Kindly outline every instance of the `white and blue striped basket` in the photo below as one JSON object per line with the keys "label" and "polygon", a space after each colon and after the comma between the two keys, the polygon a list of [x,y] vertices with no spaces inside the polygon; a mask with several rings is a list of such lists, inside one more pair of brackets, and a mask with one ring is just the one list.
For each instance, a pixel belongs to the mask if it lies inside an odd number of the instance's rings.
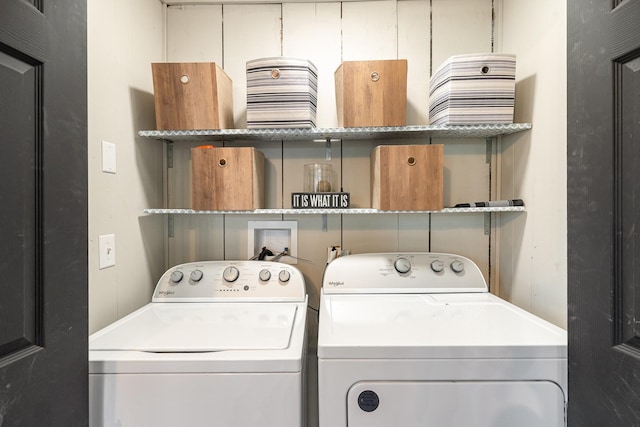
{"label": "white and blue striped basket", "polygon": [[318,70],[310,60],[286,57],[271,57],[251,60],[246,63],[247,81],[247,128],[316,128]]}
{"label": "white and blue striped basket", "polygon": [[480,53],[452,56],[439,67],[433,75],[430,82],[429,99],[429,123],[433,125],[513,124],[513,118],[515,98],[515,81],[516,59],[514,54],[494,53]]}

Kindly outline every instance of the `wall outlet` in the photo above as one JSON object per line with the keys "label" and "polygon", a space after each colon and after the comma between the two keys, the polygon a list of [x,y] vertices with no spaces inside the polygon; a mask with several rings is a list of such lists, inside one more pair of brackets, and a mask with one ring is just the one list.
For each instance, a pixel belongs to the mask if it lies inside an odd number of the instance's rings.
{"label": "wall outlet", "polygon": [[116,265],[115,264],[115,234],[110,234],[108,235],[103,235],[99,236],[99,269],[102,269]]}
{"label": "wall outlet", "polygon": [[329,263],[340,255],[341,247],[340,245],[333,245],[328,247],[327,248],[327,263]]}

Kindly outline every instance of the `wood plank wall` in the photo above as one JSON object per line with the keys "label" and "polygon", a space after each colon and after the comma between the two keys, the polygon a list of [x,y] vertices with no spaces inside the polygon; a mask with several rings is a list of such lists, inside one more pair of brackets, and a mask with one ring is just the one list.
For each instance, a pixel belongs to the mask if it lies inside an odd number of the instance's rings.
{"label": "wood plank wall", "polygon": [[[167,62],[213,61],[221,64],[234,83],[234,113],[237,128],[246,127],[246,61],[269,56],[291,56],[310,59],[319,69],[318,127],[337,127],[333,73],[343,60],[408,59],[408,125],[428,124],[428,86],[431,72],[448,57],[455,54],[492,51],[493,0],[398,0],[357,2],[205,5],[169,6],[167,10]],[[320,215],[222,216],[175,216],[175,235],[169,239],[169,265],[203,259],[247,259],[247,220],[298,220],[298,257],[305,259],[297,264],[306,276],[312,305],[318,305],[317,296],[326,259],[326,247],[338,244],[354,253],[404,251],[437,251],[457,253],[475,260],[489,281],[491,237],[484,233],[484,215],[394,215],[328,215],[326,232]],[[445,143],[445,206],[465,201],[486,200],[497,191],[490,188],[490,166],[486,159],[485,140],[444,141],[433,139],[432,143]],[[326,161],[326,144],[310,141],[252,144],[265,153],[267,160],[265,182],[267,208],[290,207],[290,192],[301,191],[303,164]],[[345,191],[351,192],[352,207],[370,207],[369,154],[380,141],[332,143],[330,161],[339,172]],[[174,144],[174,167],[170,172],[169,207],[189,207],[189,144]]]}

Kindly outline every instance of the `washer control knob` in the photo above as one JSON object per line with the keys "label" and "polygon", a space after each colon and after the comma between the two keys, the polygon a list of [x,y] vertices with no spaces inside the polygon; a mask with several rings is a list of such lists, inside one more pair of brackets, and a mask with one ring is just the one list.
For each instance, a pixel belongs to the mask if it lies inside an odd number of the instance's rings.
{"label": "washer control knob", "polygon": [[173,283],[179,283],[183,278],[183,274],[182,272],[178,270],[174,270],[171,274],[170,277],[170,281]]}
{"label": "washer control knob", "polygon": [[271,278],[271,274],[269,270],[267,269],[262,269],[259,273],[259,279],[262,281],[267,281]]}
{"label": "washer control knob", "polygon": [[223,278],[226,282],[231,283],[237,280],[239,276],[239,271],[236,267],[232,266],[228,266],[223,272]]}
{"label": "washer control knob", "polygon": [[464,271],[464,265],[461,261],[457,260],[454,260],[451,264],[450,266],[452,270],[456,273],[460,273]]}
{"label": "washer control knob", "polygon": [[394,267],[396,271],[402,274],[407,273],[411,270],[411,263],[407,258],[401,257],[396,259],[394,263]]}
{"label": "washer control knob", "polygon": [[280,271],[280,272],[278,277],[281,282],[287,283],[290,279],[291,276],[289,271],[285,270]]}
{"label": "washer control knob", "polygon": [[433,260],[430,265],[433,272],[439,273],[443,271],[444,267],[444,265],[442,261],[440,260]]}
{"label": "washer control knob", "polygon": [[201,270],[195,269],[197,270],[193,270],[190,274],[190,280],[193,282],[199,282],[203,277],[203,273]]}

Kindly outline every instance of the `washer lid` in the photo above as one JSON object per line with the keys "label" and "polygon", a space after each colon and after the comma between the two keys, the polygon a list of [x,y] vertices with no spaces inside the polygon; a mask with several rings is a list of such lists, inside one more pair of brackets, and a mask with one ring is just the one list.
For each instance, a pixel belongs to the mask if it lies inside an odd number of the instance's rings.
{"label": "washer lid", "polygon": [[319,326],[318,353],[319,358],[385,359],[410,358],[567,358],[567,337],[565,331],[491,294],[473,294],[377,295],[322,295]]}
{"label": "washer lid", "polygon": [[288,348],[290,341],[297,308],[295,304],[277,303],[176,303],[172,304],[150,303],[142,309],[104,329],[90,340],[89,350],[104,350],[173,353],[200,352],[212,352],[230,350],[279,350]]}

